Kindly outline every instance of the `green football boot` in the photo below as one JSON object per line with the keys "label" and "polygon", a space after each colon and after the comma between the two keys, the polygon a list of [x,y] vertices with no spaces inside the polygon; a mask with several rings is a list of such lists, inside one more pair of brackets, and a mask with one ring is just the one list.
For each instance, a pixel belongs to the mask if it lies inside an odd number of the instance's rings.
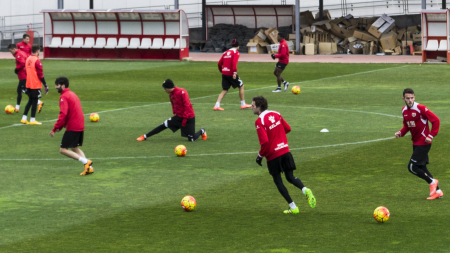
{"label": "green football boot", "polygon": [[285,214],[297,214],[299,213],[299,209],[297,206],[295,209],[289,208],[289,209],[284,211]]}
{"label": "green football boot", "polygon": [[305,191],[306,197],[307,195],[308,202],[312,209],[313,208],[314,208],[316,204],[316,200],[312,192],[308,187]]}

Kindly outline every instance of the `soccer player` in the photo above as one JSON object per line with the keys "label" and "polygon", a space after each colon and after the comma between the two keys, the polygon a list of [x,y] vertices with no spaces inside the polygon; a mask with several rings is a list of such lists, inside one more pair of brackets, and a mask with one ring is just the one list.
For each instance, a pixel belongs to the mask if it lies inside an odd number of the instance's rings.
{"label": "soccer player", "polygon": [[[439,181],[433,177],[426,167],[429,162],[428,153],[430,150],[433,138],[438,134],[440,123],[440,119],[425,106],[415,102],[414,90],[408,88],[403,91],[403,100],[406,105],[402,108],[403,120],[403,128],[394,134],[396,138],[403,137],[409,130],[411,133],[413,145],[413,153],[408,165],[408,170],[413,174],[423,179],[429,184],[430,190],[430,197],[426,198],[430,200],[443,197],[443,193],[438,185]],[[430,121],[432,125],[431,132],[429,131],[428,121]]]}
{"label": "soccer player", "polygon": [[[32,55],[27,58],[25,67],[26,71],[26,81],[27,95],[29,96],[29,100],[27,104],[22,118],[21,123],[25,124],[36,125],[41,125],[42,123],[35,120],[36,110],[37,108],[40,114],[44,102],[40,101],[42,84],[44,84],[45,88],[45,94],[48,94],[48,87],[44,77],[42,64],[39,58],[40,45],[32,45]],[[28,111],[30,110],[31,106],[31,118],[28,124],[27,117]]]}
{"label": "soccer player", "polygon": [[207,135],[205,129],[203,128],[197,132],[195,132],[195,114],[187,92],[185,89],[177,87],[174,84],[171,79],[166,79],[162,85],[165,92],[169,94],[170,101],[172,105],[173,116],[165,121],[161,124],[148,133],[137,138],[137,141],[144,141],[149,137],[159,133],[164,130],[169,128],[174,132],[181,128],[181,137],[187,137],[189,141],[195,141],[201,136],[203,140],[207,140]]}
{"label": "soccer player", "polygon": [[213,109],[217,111],[221,111],[225,110],[219,106],[223,98],[227,93],[230,87],[236,88],[239,87],[239,95],[241,102],[241,109],[251,108],[251,105],[245,103],[244,94],[244,85],[242,81],[237,74],[237,66],[240,54],[238,50],[239,48],[239,42],[235,39],[233,39],[231,45],[232,43],[232,48],[226,51],[219,60],[218,65],[219,70],[222,74],[222,91],[219,95],[218,99]]}
{"label": "soccer player", "polygon": [[17,43],[17,48],[23,51],[27,54],[27,58],[28,57],[32,54],[32,48],[31,44],[33,43],[29,43],[30,41],[30,36],[29,34],[25,34],[24,33],[22,42]]}
{"label": "soccer player", "polygon": [[17,102],[15,108],[15,112],[18,113],[20,108],[20,104],[22,99],[22,93],[26,93],[26,73],[25,66],[26,60],[28,56],[25,52],[17,48],[15,44],[9,44],[8,48],[12,55],[15,57],[16,63],[15,73],[17,74],[19,81],[19,83],[17,89]]}
{"label": "soccer player", "polygon": [[66,129],[60,147],[60,153],[66,156],[82,162],[84,165],[84,171],[79,175],[88,175],[94,173],[94,170],[92,166],[93,162],[85,157],[85,155],[79,147],[83,145],[84,129],[84,117],[80,101],[76,94],[69,89],[69,80],[65,77],[60,77],[55,80],[55,88],[61,95],[59,101],[60,111],[58,119],[53,128],[49,134],[52,137],[54,137],[55,132],[59,132],[64,126]]}
{"label": "soccer player", "polygon": [[272,92],[281,92],[281,83],[283,83],[284,87],[284,91],[286,91],[289,85],[289,82],[285,81],[283,77],[281,75],[284,70],[288,64],[289,62],[289,48],[285,39],[285,37],[284,33],[278,33],[277,39],[280,42],[278,50],[278,54],[272,54],[271,56],[274,60],[277,58],[279,59],[274,71],[274,75],[277,77],[277,81],[278,87]]}
{"label": "soccer player", "polygon": [[255,115],[258,115],[255,125],[261,147],[258,155],[256,159],[256,163],[261,166],[262,159],[266,156],[268,169],[273,178],[275,184],[281,194],[291,207],[283,212],[287,214],[299,214],[299,209],[293,201],[282,181],[281,173],[285,173],[286,180],[301,190],[307,197],[309,205],[314,208],[316,204],[316,200],[311,190],[303,185],[300,179],[294,176],[293,170],[296,170],[296,166],[292,156],[289,150],[286,134],[291,131],[289,124],[283,119],[279,112],[267,110],[268,106],[267,100],[263,96],[253,97],[252,106],[252,110]]}

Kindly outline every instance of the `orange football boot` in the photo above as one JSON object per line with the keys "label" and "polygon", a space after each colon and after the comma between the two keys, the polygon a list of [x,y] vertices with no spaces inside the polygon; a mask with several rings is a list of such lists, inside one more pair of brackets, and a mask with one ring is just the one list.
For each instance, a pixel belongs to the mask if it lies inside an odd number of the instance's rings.
{"label": "orange football boot", "polygon": [[443,196],[443,192],[441,191],[442,192],[438,193],[437,192],[433,195],[427,198],[429,200],[437,199],[438,198],[442,198]]}
{"label": "orange football boot", "polygon": [[44,104],[45,103],[41,101],[41,102],[38,106],[38,113],[40,113]]}
{"label": "orange football boot", "polygon": [[435,183],[428,186],[430,186],[430,196],[434,195],[436,193],[436,189],[438,185],[439,181],[437,179],[433,179],[435,180]]}
{"label": "orange football boot", "polygon": [[224,111],[224,109],[220,107],[214,107],[213,110],[218,111]]}
{"label": "orange football boot", "polygon": [[145,136],[143,135],[139,137],[135,140],[139,141],[143,141],[146,140]]}
{"label": "orange football boot", "polygon": [[241,106],[241,109],[251,108],[251,105],[250,104],[246,104],[243,106]]}

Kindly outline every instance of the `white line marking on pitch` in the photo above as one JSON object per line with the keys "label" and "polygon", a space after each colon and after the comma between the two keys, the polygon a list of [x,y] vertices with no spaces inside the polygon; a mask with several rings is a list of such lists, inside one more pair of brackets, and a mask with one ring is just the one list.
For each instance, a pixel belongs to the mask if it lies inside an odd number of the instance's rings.
{"label": "white line marking on pitch", "polygon": [[[369,143],[387,140],[395,138],[394,135],[393,137],[383,138],[372,140],[355,142],[349,143],[333,144],[320,146],[316,146],[296,148],[290,148],[290,150],[301,150],[319,148],[324,148],[342,146],[361,144]],[[164,158],[174,158],[177,156],[173,155],[171,156],[149,156],[127,157],[120,157],[98,158],[89,158],[92,160],[104,160],[127,159],[141,159]],[[193,154],[187,156],[191,157],[209,156],[228,155],[251,154],[257,154],[259,151],[254,151],[250,152],[243,152],[223,153],[201,154]],[[49,161],[68,160],[72,160],[69,158],[59,158],[53,159],[49,158],[47,159],[0,159],[0,161]]]}
{"label": "white line marking on pitch", "polygon": [[[344,75],[329,77],[311,80],[308,80],[299,82],[291,83],[292,84],[297,84],[309,82],[320,81],[329,79],[345,77],[350,76],[375,72],[385,70],[407,67],[409,65],[405,65],[403,66],[402,66],[391,68],[380,69],[362,72],[355,73]],[[102,111],[96,112],[99,113],[113,112],[115,111],[126,110],[134,108],[137,108],[151,106],[166,104],[168,104],[171,102],[162,102],[160,103],[159,103],[144,105],[128,107],[109,110]],[[263,87],[261,88],[257,88],[245,90],[245,92],[263,89],[271,88],[275,87],[272,85],[270,86]],[[193,98],[190,99],[192,100],[205,98],[212,97],[216,97],[219,95],[217,94],[213,95],[211,95]],[[13,127],[16,126],[22,126],[26,124],[13,124],[13,125],[2,127],[0,127],[0,131],[2,129]],[[41,121],[42,123],[55,121],[58,119],[55,119],[51,120]],[[234,92],[230,92],[229,94],[239,93],[238,92],[238,91]],[[86,115],[90,115],[88,114],[83,114]]]}

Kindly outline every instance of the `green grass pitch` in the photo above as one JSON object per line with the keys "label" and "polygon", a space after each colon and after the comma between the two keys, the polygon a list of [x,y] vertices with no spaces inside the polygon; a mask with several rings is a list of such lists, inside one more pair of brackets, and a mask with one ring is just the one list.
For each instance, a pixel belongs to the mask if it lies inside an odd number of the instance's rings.
{"label": "green grass pitch", "polygon": [[[298,216],[282,214],[289,206],[278,192],[264,162],[262,169],[255,162],[259,145],[254,125],[255,118],[250,109],[240,110],[237,90],[230,90],[222,102],[223,113],[211,110],[221,90],[221,78],[216,63],[195,62],[59,61],[43,60],[45,76],[51,90],[42,99],[46,104],[36,119],[44,124],[40,126],[19,126],[21,114],[0,114],[0,252],[344,252],[446,252],[450,249],[449,218],[450,171],[448,161],[450,146],[450,85],[449,65],[360,64],[290,64],[283,75],[292,85],[299,85],[303,91],[297,96],[289,92],[271,93],[275,85],[274,63],[239,63],[239,74],[245,84],[246,103],[250,103],[253,96],[263,95],[269,100],[269,109],[279,111],[292,128],[288,141],[298,169],[294,173],[316,195],[317,207],[311,210],[302,192],[284,181],[293,199],[300,208]],[[431,201],[426,200],[430,189],[425,182],[408,172],[407,164],[412,151],[410,136],[395,140],[393,134],[401,128],[402,90],[408,87],[415,89],[417,102],[424,104],[441,118],[441,127],[430,152],[430,170],[439,181],[445,198]],[[56,133],[55,139],[48,136],[58,116],[58,94],[53,85],[55,78],[62,75],[69,77],[71,90],[80,97],[85,115],[98,111],[100,122],[90,123],[87,115],[83,151],[94,162],[95,174],[86,177],[78,176],[84,170],[81,163],[62,156],[58,151],[62,133]],[[160,124],[171,115],[170,103],[161,86],[165,78],[171,78],[177,86],[187,89],[196,114],[197,129],[205,127],[209,139],[190,143],[177,132],[165,131],[141,143],[135,139]],[[0,106],[15,105],[17,81],[13,60],[0,60]],[[392,214],[388,223],[378,224],[371,215],[377,206],[386,206]],[[183,211],[179,203],[185,195],[193,195],[197,201],[196,209],[189,213]],[[174,148],[181,143],[189,149],[186,157],[175,157]],[[21,107],[22,112],[28,99],[24,96]],[[325,127],[330,133],[319,133]]]}

